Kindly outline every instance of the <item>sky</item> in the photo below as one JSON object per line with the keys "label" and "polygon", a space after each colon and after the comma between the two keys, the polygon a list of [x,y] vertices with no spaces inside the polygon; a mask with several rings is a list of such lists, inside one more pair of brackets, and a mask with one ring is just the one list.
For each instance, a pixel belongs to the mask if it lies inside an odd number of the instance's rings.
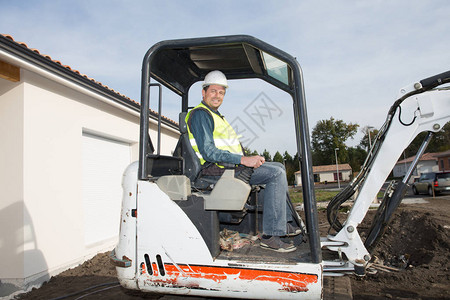
{"label": "sky", "polygon": [[[356,146],[363,136],[361,129],[366,126],[380,128],[390,107],[396,99],[401,88],[419,80],[450,70],[450,7],[447,0],[402,0],[340,1],[336,0],[296,1],[256,1],[234,0],[225,1],[137,0],[50,0],[20,1],[0,0],[0,33],[11,35],[16,41],[23,42],[39,51],[137,101],[140,99],[140,81],[142,60],[147,50],[156,42],[173,39],[241,34],[251,35],[287,52],[298,59],[303,71],[310,131],[318,121],[332,118],[360,125],[360,129],[353,140],[348,140],[347,145]],[[296,152],[295,133],[291,99],[287,94],[259,80],[231,81],[224,103],[220,110],[232,124],[245,125],[252,134],[243,145],[261,153],[265,148],[271,153],[288,151],[292,155]],[[246,113],[261,101],[272,105],[272,112],[262,127]],[[165,89],[162,114],[178,121],[179,99]],[[201,99],[200,84],[190,92],[191,105],[195,106]]]}

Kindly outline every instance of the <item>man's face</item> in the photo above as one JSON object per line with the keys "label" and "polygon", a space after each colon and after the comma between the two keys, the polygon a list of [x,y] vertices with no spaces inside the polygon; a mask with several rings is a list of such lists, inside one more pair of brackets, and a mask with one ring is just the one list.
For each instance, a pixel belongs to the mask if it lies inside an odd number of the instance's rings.
{"label": "man's face", "polygon": [[223,86],[217,85],[209,85],[206,91],[203,88],[202,91],[203,100],[211,109],[215,110],[219,110],[218,109],[222,103],[225,95],[225,89]]}

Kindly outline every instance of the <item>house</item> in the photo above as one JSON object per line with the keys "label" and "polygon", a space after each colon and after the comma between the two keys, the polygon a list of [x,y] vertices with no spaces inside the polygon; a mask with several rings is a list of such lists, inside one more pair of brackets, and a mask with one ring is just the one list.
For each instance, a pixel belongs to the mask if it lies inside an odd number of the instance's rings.
{"label": "house", "polygon": [[450,171],[450,150],[443,152],[437,154],[436,157],[438,161],[439,170],[442,171]]}
{"label": "house", "polygon": [[[350,165],[346,163],[347,164],[330,165],[313,166],[314,182],[338,182],[337,171],[339,171],[339,181],[350,181],[352,173],[352,169]],[[301,171],[297,171],[295,174],[295,185],[301,185]]]}
{"label": "house", "polygon": [[[0,35],[0,184],[0,297],[38,285],[51,277],[92,257],[97,253],[112,250],[118,239],[122,191],[121,180],[123,172],[130,163],[138,159],[139,123],[140,104],[72,68],[19,42],[7,35]],[[163,117],[161,153],[170,155],[178,140],[179,134],[177,123]],[[154,142],[157,136],[157,113],[150,111],[150,135]]]}
{"label": "house", "polygon": [[[411,180],[420,176],[421,174],[431,172],[435,172],[439,171],[439,169],[437,157],[438,153],[424,153],[418,163],[411,176]],[[397,162],[393,169],[393,177],[400,178],[404,176],[415,158],[415,156],[405,158]]]}

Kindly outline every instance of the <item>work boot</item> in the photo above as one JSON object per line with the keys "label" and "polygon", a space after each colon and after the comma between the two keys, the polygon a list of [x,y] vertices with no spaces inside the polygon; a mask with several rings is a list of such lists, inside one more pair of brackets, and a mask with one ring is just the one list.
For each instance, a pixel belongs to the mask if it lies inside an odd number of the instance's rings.
{"label": "work boot", "polygon": [[291,237],[299,235],[302,231],[300,227],[295,226],[290,223],[287,223],[286,235],[287,237]]}
{"label": "work boot", "polygon": [[272,237],[268,238],[261,237],[260,246],[261,248],[284,253],[291,252],[296,250],[296,248],[294,245],[283,242],[278,236],[270,236]]}

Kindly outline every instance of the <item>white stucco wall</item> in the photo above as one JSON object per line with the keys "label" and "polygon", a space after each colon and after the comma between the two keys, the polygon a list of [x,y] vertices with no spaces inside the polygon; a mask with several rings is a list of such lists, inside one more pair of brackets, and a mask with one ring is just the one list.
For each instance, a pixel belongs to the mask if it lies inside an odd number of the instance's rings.
{"label": "white stucco wall", "polygon": [[[84,212],[82,194],[82,136],[84,131],[130,144],[130,162],[138,160],[139,124],[139,116],[106,103],[35,73],[22,69],[20,83],[13,83],[0,78],[0,163],[1,200],[0,205],[0,277],[3,282],[24,283],[31,282],[37,278],[46,278],[79,263],[101,251],[106,251],[114,246],[116,239],[111,239],[92,245],[85,246]],[[176,131],[163,127],[161,153],[170,155],[176,145],[178,138]],[[156,123],[150,124],[150,134],[156,148]],[[121,211],[117,211],[118,219]]]}
{"label": "white stucco wall", "polygon": [[[331,182],[337,182],[337,178],[336,180],[333,174],[337,172],[324,172],[322,173],[318,173],[320,177],[320,182],[326,182],[324,181]],[[350,179],[351,172],[349,171],[339,171],[340,174],[341,172],[341,177],[343,177],[339,180],[344,181],[349,181]]]}
{"label": "white stucco wall", "polygon": [[[326,182],[324,181],[331,182],[335,182],[334,175],[334,173],[332,172],[325,172],[321,173],[314,173],[315,175],[316,176],[314,177],[319,176],[319,182]],[[342,181],[349,181],[351,177],[351,171],[350,171],[344,170],[346,171],[339,171],[342,175]],[[301,173],[295,173],[295,184],[297,185],[301,185]]]}
{"label": "white stucco wall", "polygon": [[23,120],[23,100],[23,85],[19,83],[14,83],[0,79],[0,191],[0,258],[0,278],[20,278],[24,276],[23,253],[24,227],[23,182],[23,131],[24,127]]}
{"label": "white stucco wall", "polygon": [[[84,256],[94,253],[99,249],[87,249],[84,245],[84,236],[82,196],[82,130],[90,130],[129,142],[134,150],[138,139],[138,128],[136,118],[102,103],[91,104],[92,100],[80,93],[67,90],[59,85],[30,73],[24,73],[24,79],[24,157],[24,205],[31,219],[24,222],[32,224],[36,235],[34,244],[28,247],[38,247],[43,254],[43,261],[38,262],[32,255],[25,255],[25,277],[47,269],[51,272]],[[132,152],[133,159],[137,159],[136,150]]]}

